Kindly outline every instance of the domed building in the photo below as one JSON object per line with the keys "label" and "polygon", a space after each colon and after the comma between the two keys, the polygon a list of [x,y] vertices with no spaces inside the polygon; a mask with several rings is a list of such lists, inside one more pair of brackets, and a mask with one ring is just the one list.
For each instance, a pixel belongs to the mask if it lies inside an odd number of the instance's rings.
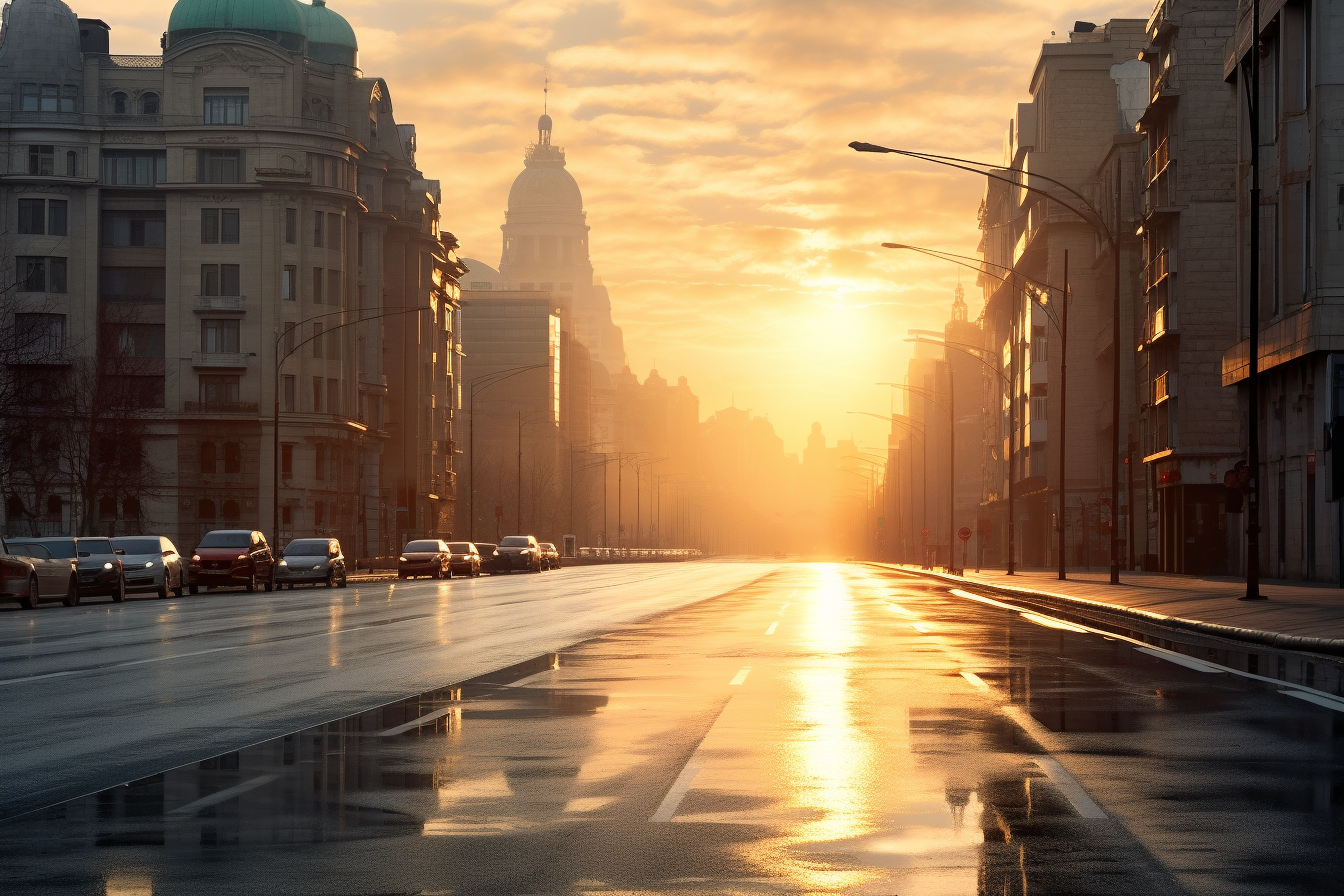
{"label": "domed building", "polygon": [[[385,555],[399,549],[407,534],[449,535],[454,496],[451,423],[459,266],[453,236],[439,228],[440,185],[417,170],[415,127],[395,121],[388,84],[358,70],[358,40],[349,23],[323,0],[177,0],[167,19],[162,56],[115,56],[106,22],[77,16],[62,0],[11,0],[0,28],[0,125],[14,151],[2,185],[4,207],[18,211],[4,270],[20,331],[31,334],[25,355],[0,357],[0,395],[13,396],[16,383],[91,422],[78,432],[65,420],[0,401],[0,435],[32,463],[0,463],[6,529],[13,534],[163,533],[188,550],[210,528],[257,528],[282,543],[291,536],[331,535],[342,539],[346,555]],[[115,479],[88,470],[42,469],[54,454],[39,447],[69,437],[131,445]],[[375,308],[383,316],[353,325],[343,311]],[[97,396],[96,404],[80,409],[81,395]]]}

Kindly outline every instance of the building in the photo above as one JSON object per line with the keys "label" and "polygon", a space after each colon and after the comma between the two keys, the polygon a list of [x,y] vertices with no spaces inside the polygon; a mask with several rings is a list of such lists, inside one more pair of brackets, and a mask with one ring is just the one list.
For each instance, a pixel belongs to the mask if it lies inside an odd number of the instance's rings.
{"label": "building", "polygon": [[25,348],[5,359],[8,383],[35,383],[4,402],[11,461],[1,473],[9,531],[166,532],[186,549],[211,527],[258,527],[278,537],[338,534],[351,554],[387,553],[408,533],[445,534],[452,504],[453,335],[458,291],[454,240],[439,227],[439,186],[415,169],[415,128],[395,122],[388,84],[359,70],[355,32],[321,0],[179,0],[171,11],[160,56],[112,56],[109,26],[97,19],[80,19],[60,0],[13,0],[0,33],[0,105],[7,144],[0,200],[10,238],[3,263],[6,279],[18,283],[6,331],[25,333]]}
{"label": "building", "polygon": [[[1224,74],[1237,100],[1236,175],[1236,261],[1224,274],[1236,280],[1238,340],[1222,353],[1222,383],[1237,393],[1242,421],[1255,412],[1259,421],[1259,470],[1260,570],[1267,577],[1321,579],[1340,576],[1338,506],[1328,507],[1330,482],[1319,468],[1326,458],[1323,426],[1344,415],[1344,319],[1339,312],[1344,296],[1344,144],[1339,137],[1338,110],[1344,99],[1344,12],[1335,4],[1299,2],[1261,3],[1258,57],[1253,51],[1251,7],[1238,2],[1236,29],[1226,43]],[[1246,384],[1249,370],[1250,230],[1252,213],[1259,216],[1259,405],[1251,408]],[[1250,209],[1249,69],[1260,65],[1258,94],[1260,208]],[[1239,440],[1243,456],[1249,444],[1248,428],[1243,423]],[[1245,571],[1243,556],[1234,558],[1235,571]]]}
{"label": "building", "polygon": [[1223,388],[1221,357],[1238,339],[1235,295],[1228,290],[1229,275],[1236,265],[1236,194],[1237,96],[1235,86],[1224,82],[1224,49],[1235,28],[1236,0],[1163,0],[1147,23],[1149,45],[1142,54],[1150,69],[1148,105],[1138,123],[1144,162],[1134,170],[1141,191],[1139,233],[1142,244],[1137,359],[1139,412],[1133,440],[1145,475],[1136,485],[1136,554],[1145,567],[1183,574],[1227,573],[1230,557],[1240,557],[1241,524],[1228,525],[1223,477],[1243,456],[1235,391]]}

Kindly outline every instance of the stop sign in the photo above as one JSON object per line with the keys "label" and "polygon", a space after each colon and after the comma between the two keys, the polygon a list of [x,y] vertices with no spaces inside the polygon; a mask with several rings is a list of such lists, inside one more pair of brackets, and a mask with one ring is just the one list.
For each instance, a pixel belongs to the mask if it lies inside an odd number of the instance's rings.
{"label": "stop sign", "polygon": [[964,526],[958,529],[957,534],[962,541],[968,541],[972,534],[971,528]]}

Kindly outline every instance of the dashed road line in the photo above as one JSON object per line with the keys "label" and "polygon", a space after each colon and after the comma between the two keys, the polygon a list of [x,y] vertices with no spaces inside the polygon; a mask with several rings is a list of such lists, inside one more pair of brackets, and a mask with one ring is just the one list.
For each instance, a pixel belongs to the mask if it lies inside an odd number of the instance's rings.
{"label": "dashed road line", "polygon": [[729,683],[732,686],[739,686],[744,683],[752,669],[752,666],[745,666],[740,669]]}

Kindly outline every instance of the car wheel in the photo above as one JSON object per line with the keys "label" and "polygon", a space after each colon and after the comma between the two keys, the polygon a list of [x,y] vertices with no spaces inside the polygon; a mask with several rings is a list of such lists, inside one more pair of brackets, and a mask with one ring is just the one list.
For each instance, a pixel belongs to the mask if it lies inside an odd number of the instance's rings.
{"label": "car wheel", "polygon": [[20,606],[25,609],[35,609],[40,599],[40,589],[38,579],[34,573],[29,580],[27,594],[19,599]]}
{"label": "car wheel", "polygon": [[157,589],[157,595],[159,599],[168,599],[170,592],[168,584],[168,575],[165,570],[163,584]]}
{"label": "car wheel", "polygon": [[274,576],[272,573],[272,576],[265,581],[264,586],[264,590],[267,592],[272,592],[276,587]]}
{"label": "car wheel", "polygon": [[126,596],[126,590],[124,578],[120,578],[118,584],[117,589],[112,595],[112,600],[117,603],[125,602]]}
{"label": "car wheel", "polygon": [[67,592],[62,602],[64,606],[69,607],[77,606],[80,602],[80,596],[78,592],[77,579],[73,574],[68,585]]}
{"label": "car wheel", "polygon": [[343,570],[339,582],[339,588],[346,588],[348,584],[348,576]]}
{"label": "car wheel", "polygon": [[185,592],[185,577],[183,573],[179,571],[177,586],[173,590],[175,596],[179,598],[183,596]]}
{"label": "car wheel", "polygon": [[256,591],[257,583],[255,572],[251,572],[245,587],[247,592],[252,593]]}
{"label": "car wheel", "polygon": [[335,588],[335,575],[334,571],[329,569],[326,577],[325,584],[327,588]]}
{"label": "car wheel", "polygon": [[191,595],[197,595],[199,590],[198,586],[194,584],[190,584],[188,587],[188,593]]}

